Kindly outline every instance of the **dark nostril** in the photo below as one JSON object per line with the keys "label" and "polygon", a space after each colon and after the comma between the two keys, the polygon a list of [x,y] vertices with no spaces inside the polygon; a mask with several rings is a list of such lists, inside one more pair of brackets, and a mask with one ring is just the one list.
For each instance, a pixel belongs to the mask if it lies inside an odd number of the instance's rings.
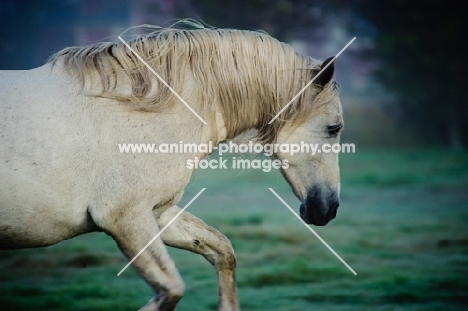
{"label": "dark nostril", "polygon": [[329,214],[331,218],[332,219],[336,217],[338,208],[340,204],[339,205],[339,201],[334,201],[336,202],[332,202],[330,206]]}
{"label": "dark nostril", "polygon": [[332,207],[333,209],[337,209],[339,207],[340,203],[337,201],[332,203]]}
{"label": "dark nostril", "polygon": [[340,204],[340,200],[339,199],[335,193],[332,193],[328,199],[328,204],[329,208],[333,210],[338,208]]}

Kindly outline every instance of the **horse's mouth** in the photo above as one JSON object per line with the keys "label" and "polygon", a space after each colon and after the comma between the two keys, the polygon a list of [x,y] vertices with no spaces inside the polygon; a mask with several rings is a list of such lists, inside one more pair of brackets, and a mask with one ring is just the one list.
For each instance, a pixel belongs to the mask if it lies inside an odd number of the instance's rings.
{"label": "horse's mouth", "polygon": [[336,217],[336,209],[330,209],[326,215],[324,215],[319,212],[317,212],[317,209],[306,207],[303,203],[302,205],[301,203],[299,213],[300,211],[300,217],[308,224],[312,224],[318,226],[325,226],[330,221]]}

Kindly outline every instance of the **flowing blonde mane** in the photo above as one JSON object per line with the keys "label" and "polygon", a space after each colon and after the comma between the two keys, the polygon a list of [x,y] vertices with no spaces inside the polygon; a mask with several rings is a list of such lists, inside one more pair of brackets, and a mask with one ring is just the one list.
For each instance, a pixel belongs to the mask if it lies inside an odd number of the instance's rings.
{"label": "flowing blonde mane", "polygon": [[[182,94],[190,78],[193,96],[185,100],[202,110],[198,112],[206,120],[212,120],[212,114],[217,108],[223,113],[228,138],[234,137],[246,130],[253,128],[257,129],[261,140],[272,141],[279,130],[286,122],[300,122],[311,114],[314,98],[336,95],[336,87],[327,85],[324,90],[317,86],[311,86],[271,125],[267,124],[305,84],[310,81],[320,68],[321,62],[312,58],[303,56],[297,53],[288,45],[280,42],[263,32],[226,29],[207,28],[200,24],[188,23],[192,29],[186,29],[187,23],[181,22],[170,28],[161,28],[127,42],[177,93]],[[50,60],[54,63],[61,59],[70,72],[74,72],[83,86],[91,73],[98,73],[102,90],[96,95],[130,104],[133,109],[150,112],[163,112],[179,101],[130,50],[122,42],[117,43],[102,43],[84,47],[69,47],[55,54]],[[118,86],[123,76],[130,80],[131,92],[124,93]]]}

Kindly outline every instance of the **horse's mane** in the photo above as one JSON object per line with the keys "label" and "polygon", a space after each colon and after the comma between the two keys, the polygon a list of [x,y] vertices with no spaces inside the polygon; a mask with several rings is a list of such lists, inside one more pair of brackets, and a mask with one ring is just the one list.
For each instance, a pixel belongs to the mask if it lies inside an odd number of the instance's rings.
{"label": "horse's mane", "polygon": [[[312,58],[303,56],[297,53],[288,45],[280,42],[263,32],[228,29],[218,29],[191,22],[180,22],[170,28],[160,28],[127,42],[179,95],[191,80],[192,97],[184,100],[201,108],[199,112],[206,121],[218,106],[224,115],[228,138],[234,137],[245,130],[254,127],[259,131],[259,138],[265,141],[272,141],[281,126],[288,121],[299,121],[310,116],[312,101],[321,90],[321,97],[334,95],[334,89],[326,91],[316,86],[310,87],[271,125],[267,124],[305,84],[310,81],[320,68],[321,62]],[[91,73],[97,73],[100,80],[101,90],[95,95],[128,103],[136,110],[152,112],[160,112],[171,107],[178,100],[130,50],[122,42],[116,43],[101,43],[83,47],[70,47],[58,52],[49,59],[54,64],[60,59],[70,72],[75,73],[83,87]],[[124,92],[117,86],[123,77],[130,80],[131,91]]]}

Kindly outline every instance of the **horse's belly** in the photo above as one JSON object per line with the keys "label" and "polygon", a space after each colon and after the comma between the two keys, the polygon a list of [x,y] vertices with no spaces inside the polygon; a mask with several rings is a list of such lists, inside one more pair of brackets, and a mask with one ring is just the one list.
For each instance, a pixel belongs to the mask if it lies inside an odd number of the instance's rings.
{"label": "horse's belly", "polygon": [[13,197],[4,193],[0,193],[0,249],[12,249],[30,247],[38,247],[51,245],[80,234],[91,231],[90,219],[88,221],[86,211],[81,217],[73,217],[74,211],[67,211],[67,206],[59,207],[53,205],[55,204],[39,197],[35,199],[31,197]]}
{"label": "horse's belly", "polygon": [[31,247],[40,247],[54,244],[83,233],[93,231],[92,221],[89,218],[86,211],[79,213],[66,206],[57,206],[55,201],[43,196],[31,196],[34,191],[30,194],[16,191],[14,195],[0,191],[0,249],[11,249]]}
{"label": "horse's belly", "polygon": [[48,166],[40,168],[41,161],[29,159],[22,159],[19,154],[7,155],[1,153],[0,168],[0,249],[9,249],[31,247],[39,247],[54,244],[82,233],[91,231],[92,222],[88,216],[86,202],[80,194],[72,187],[58,177],[59,173],[52,174],[46,172],[52,170]]}

